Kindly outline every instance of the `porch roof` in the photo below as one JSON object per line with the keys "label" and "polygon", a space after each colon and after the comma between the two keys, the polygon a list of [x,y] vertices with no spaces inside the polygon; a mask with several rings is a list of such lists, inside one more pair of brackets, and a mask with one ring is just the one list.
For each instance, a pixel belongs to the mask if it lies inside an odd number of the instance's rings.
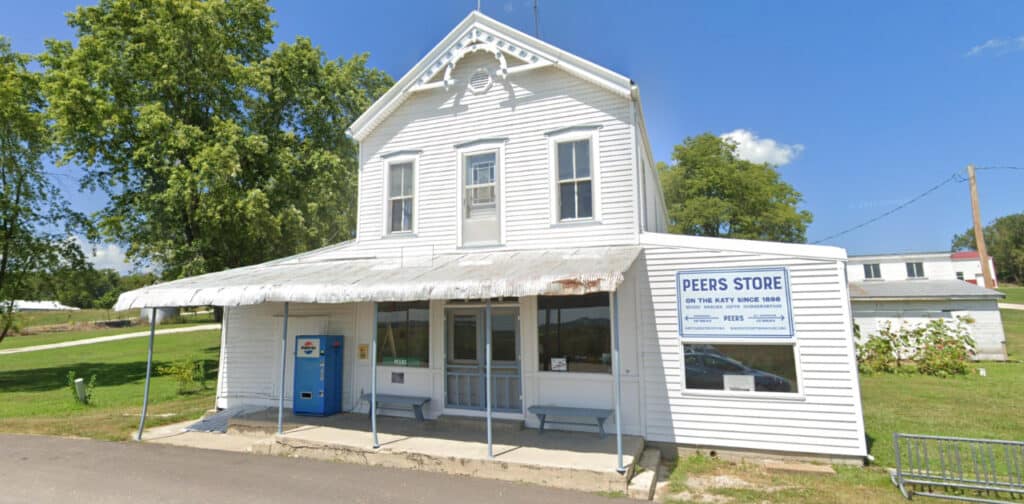
{"label": "porch roof", "polygon": [[348,254],[311,254],[167,282],[123,293],[115,306],[116,310],[144,308],[213,305],[218,306],[235,306],[277,302],[318,303],[329,304],[368,301],[405,301],[435,299],[467,299],[543,295],[574,295],[616,290],[641,250],[639,246],[608,246],[600,247],[523,250],[479,251],[397,257],[357,256],[353,247],[347,248]]}

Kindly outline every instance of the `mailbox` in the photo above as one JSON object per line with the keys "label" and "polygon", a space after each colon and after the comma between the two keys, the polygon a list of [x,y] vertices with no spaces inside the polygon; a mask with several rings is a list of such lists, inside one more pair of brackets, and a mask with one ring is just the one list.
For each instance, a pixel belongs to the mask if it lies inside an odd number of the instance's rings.
{"label": "mailbox", "polygon": [[297,415],[327,416],[340,411],[342,398],[343,336],[307,335],[299,335],[295,341],[294,368],[293,412]]}

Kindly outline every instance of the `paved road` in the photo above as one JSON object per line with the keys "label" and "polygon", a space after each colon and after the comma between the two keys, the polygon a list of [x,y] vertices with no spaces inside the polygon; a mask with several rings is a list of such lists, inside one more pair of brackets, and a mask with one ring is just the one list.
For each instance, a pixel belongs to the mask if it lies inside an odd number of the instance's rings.
{"label": "paved road", "polygon": [[[55,349],[115,341],[149,336],[149,331],[143,331],[99,337],[75,340],[63,342],[10,349],[4,350],[0,350],[0,355]],[[160,329],[156,330],[156,335],[170,334],[188,332],[220,329],[220,324],[203,324],[199,325],[180,328],[166,329]]]}
{"label": "paved road", "polygon": [[234,453],[131,442],[116,443],[90,440],[16,435],[0,435],[0,503],[86,502],[93,503],[242,503],[246,504],[291,502],[398,503],[450,504],[464,502],[487,503],[616,502],[596,495],[524,485],[423,472],[278,457]]}

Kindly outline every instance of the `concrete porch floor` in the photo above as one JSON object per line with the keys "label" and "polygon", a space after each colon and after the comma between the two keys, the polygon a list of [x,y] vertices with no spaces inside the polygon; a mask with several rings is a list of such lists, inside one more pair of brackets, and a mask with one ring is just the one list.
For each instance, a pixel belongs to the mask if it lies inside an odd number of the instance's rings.
{"label": "concrete porch floor", "polygon": [[[322,417],[295,416],[286,411],[284,433],[252,446],[253,453],[312,458],[390,467],[414,469],[509,481],[518,481],[574,490],[625,492],[634,464],[644,449],[644,439],[634,436],[623,436],[623,464],[627,470],[625,475],[616,471],[616,440],[613,433],[602,438],[596,433],[546,430],[543,434],[534,429],[521,429],[521,422],[501,421],[494,424],[494,459],[487,458],[486,428],[483,419],[465,419],[416,422],[412,419],[378,416],[379,449],[373,449],[369,418],[366,414],[351,413]],[[268,409],[230,419],[228,433],[247,435],[276,431],[277,409]]]}

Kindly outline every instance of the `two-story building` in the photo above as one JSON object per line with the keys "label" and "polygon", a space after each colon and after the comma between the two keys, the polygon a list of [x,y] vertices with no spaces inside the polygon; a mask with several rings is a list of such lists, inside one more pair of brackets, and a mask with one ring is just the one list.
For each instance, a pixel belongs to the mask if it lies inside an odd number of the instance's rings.
{"label": "two-story building", "polygon": [[[520,420],[533,429],[539,422],[528,408],[538,405],[615,410],[607,428],[658,444],[806,454],[858,461],[866,451],[843,250],[839,248],[672,235],[644,123],[639,90],[631,80],[474,11],[350,126],[359,146],[358,231],[351,241],[270,262],[161,284],[122,294],[117,309],[204,305],[225,307],[216,406],[291,406],[294,338],[306,334],[344,334],[342,412],[367,414],[369,393],[430,398],[423,412],[428,419],[445,415]],[[381,414],[412,415],[410,411],[381,409]]]}
{"label": "two-story building", "polygon": [[[919,326],[937,319],[952,321],[959,317],[970,322],[966,324],[975,341],[976,358],[980,360],[1006,360],[1005,336],[997,301],[1005,296],[997,291],[985,288],[979,256],[977,251],[880,254],[849,257],[847,270],[853,314],[862,334],[869,336],[885,326],[893,328]],[[994,275],[994,262],[989,257],[989,266]]]}

